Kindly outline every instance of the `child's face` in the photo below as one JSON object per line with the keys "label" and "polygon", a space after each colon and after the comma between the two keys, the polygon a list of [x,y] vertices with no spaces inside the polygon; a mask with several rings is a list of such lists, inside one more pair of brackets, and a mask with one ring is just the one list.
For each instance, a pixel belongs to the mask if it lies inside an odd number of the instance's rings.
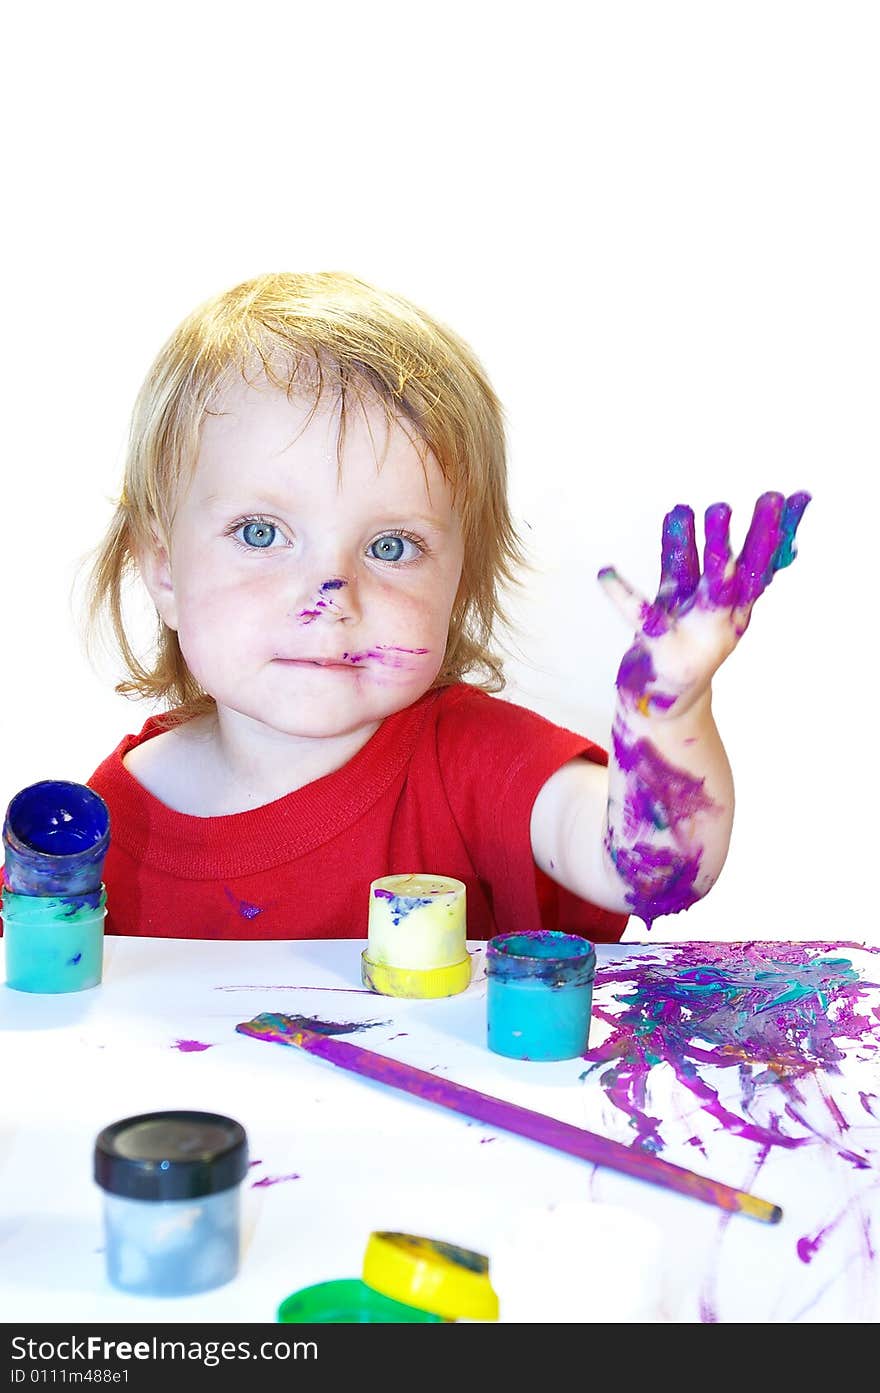
{"label": "child's face", "polygon": [[329,736],[355,731],[409,705],[430,687],[444,658],[450,615],[462,573],[463,543],[451,492],[433,456],[424,465],[404,430],[391,426],[386,457],[378,469],[389,428],[381,406],[367,407],[372,440],[360,409],[349,412],[340,472],[336,460],[338,413],[322,406],[304,429],[309,408],[266,384],[254,389],[241,382],[224,393],[216,414],[205,420],[196,472],[175,513],[167,556],[162,552],[144,572],[161,616],[176,631],[189,669],[218,704],[276,731],[302,736]]}

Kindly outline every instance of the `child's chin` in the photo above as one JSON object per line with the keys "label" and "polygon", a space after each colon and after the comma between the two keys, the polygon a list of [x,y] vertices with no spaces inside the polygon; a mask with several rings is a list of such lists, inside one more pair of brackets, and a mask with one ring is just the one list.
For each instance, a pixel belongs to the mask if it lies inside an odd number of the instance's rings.
{"label": "child's chin", "polygon": [[277,709],[263,714],[264,723],[291,737],[320,739],[346,736],[366,726],[374,725],[410,705],[421,693],[411,694],[398,689],[374,694],[372,700],[347,703],[326,702],[304,710],[305,703],[300,703],[297,708],[281,713]]}

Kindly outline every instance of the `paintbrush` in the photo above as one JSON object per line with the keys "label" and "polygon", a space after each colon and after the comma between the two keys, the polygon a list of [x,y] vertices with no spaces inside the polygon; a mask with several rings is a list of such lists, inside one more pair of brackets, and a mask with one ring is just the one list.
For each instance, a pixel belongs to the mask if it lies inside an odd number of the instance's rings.
{"label": "paintbrush", "polygon": [[562,1152],[735,1213],[740,1213],[767,1223],[778,1223],[782,1216],[782,1208],[750,1194],[605,1137],[511,1103],[305,1027],[297,1019],[274,1013],[263,1013],[235,1027],[238,1032],[261,1040],[294,1046],[350,1071]]}

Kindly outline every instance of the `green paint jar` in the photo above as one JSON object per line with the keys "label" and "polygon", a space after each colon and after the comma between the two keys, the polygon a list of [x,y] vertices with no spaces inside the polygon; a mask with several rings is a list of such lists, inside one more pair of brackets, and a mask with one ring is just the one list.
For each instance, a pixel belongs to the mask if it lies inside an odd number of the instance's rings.
{"label": "green paint jar", "polygon": [[442,1317],[399,1302],[378,1292],[359,1279],[340,1279],[321,1283],[301,1289],[287,1297],[277,1309],[277,1322],[284,1323],[444,1323]]}

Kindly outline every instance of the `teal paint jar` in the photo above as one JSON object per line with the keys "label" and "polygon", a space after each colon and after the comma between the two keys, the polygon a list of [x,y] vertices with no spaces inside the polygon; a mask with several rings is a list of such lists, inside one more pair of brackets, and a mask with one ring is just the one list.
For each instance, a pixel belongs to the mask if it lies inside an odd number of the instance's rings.
{"label": "teal paint jar", "polygon": [[104,927],[106,912],[106,891],[103,886],[95,894],[47,896],[12,893],[7,887],[3,888],[0,912],[4,927],[6,983],[12,989],[25,992],[51,994],[81,991],[99,985],[102,979]]}
{"label": "teal paint jar", "polygon": [[491,1051],[512,1058],[537,1061],[559,1061],[584,1055],[588,1047],[596,957],[593,945],[579,936],[553,931],[501,934],[488,941],[486,952],[487,996],[487,1044]]}

